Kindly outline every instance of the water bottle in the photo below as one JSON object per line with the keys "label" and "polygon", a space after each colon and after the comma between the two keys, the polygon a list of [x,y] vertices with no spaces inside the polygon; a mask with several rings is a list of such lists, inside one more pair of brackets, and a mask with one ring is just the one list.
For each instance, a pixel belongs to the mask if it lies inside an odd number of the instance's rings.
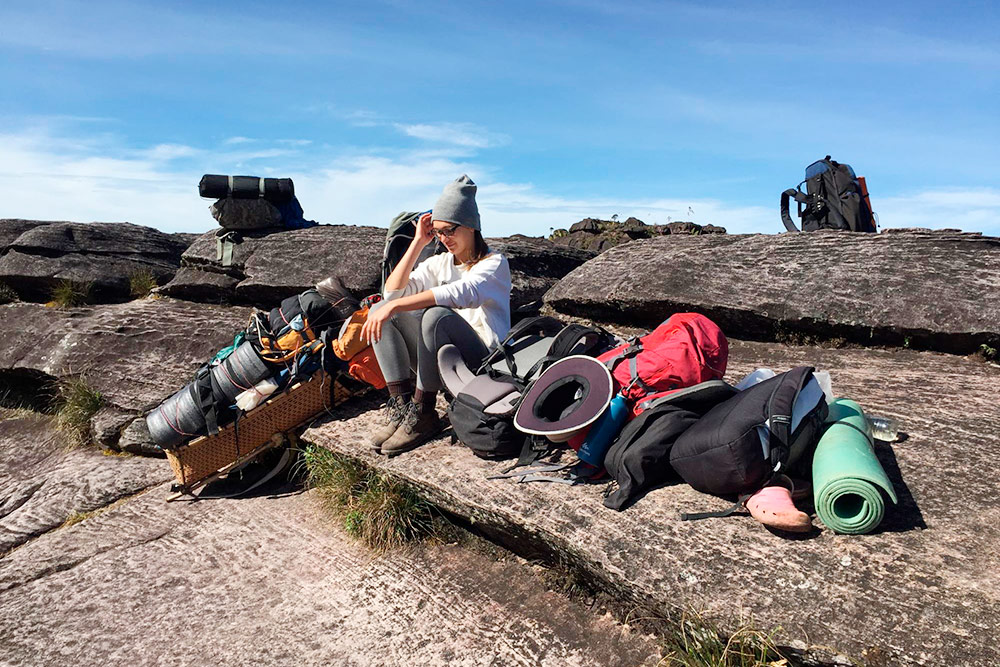
{"label": "water bottle", "polygon": [[898,424],[896,420],[888,417],[876,415],[867,415],[867,419],[871,428],[873,438],[879,440],[887,442],[895,442],[898,437]]}
{"label": "water bottle", "polygon": [[591,425],[586,438],[578,453],[580,460],[600,468],[604,466],[604,456],[624,424],[629,412],[627,401],[621,394],[617,394],[611,401],[601,417]]}

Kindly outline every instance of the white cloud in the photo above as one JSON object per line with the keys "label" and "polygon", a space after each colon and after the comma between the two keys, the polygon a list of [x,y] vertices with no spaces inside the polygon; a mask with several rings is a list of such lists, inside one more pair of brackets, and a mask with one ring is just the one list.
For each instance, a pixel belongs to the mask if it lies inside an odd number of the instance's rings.
{"label": "white cloud", "polygon": [[509,138],[503,135],[491,133],[483,128],[471,123],[402,124],[400,124],[396,122],[395,127],[400,131],[408,136],[431,142],[450,144],[468,148],[489,148],[509,143]]}
{"label": "white cloud", "polygon": [[201,151],[191,146],[172,144],[160,144],[145,152],[152,161],[166,161],[175,159],[192,157],[198,155]]}
{"label": "white cloud", "polygon": [[883,227],[895,227],[958,228],[967,231],[977,231],[992,236],[1000,236],[1000,189],[992,188],[962,189],[939,189],[878,199],[872,203]]}
{"label": "white cloud", "polygon": [[227,145],[236,145],[250,143],[256,140],[247,137],[239,136],[235,136],[225,140],[223,143]]}

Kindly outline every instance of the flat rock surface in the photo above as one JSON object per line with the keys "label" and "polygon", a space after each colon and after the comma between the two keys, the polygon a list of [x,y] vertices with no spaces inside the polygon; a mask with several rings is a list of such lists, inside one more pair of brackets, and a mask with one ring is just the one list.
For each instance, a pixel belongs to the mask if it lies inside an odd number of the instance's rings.
{"label": "flat rock surface", "polygon": [[163,486],[73,526],[48,533],[0,559],[0,643],[4,665],[292,665],[654,665],[658,654],[652,642],[550,591],[523,564],[496,561],[453,545],[425,546],[380,556],[347,539],[320,510],[313,494],[165,504]]}
{"label": "flat rock surface", "polygon": [[899,418],[907,439],[878,446],[878,455],[900,498],[900,506],[888,508],[886,519],[875,533],[863,536],[836,535],[824,529],[794,541],[768,532],[747,516],[681,523],[679,512],[725,509],[727,501],[698,493],[682,483],[656,489],[621,514],[602,505],[603,485],[517,484],[509,480],[488,481],[484,478],[509,464],[483,462],[445,436],[392,460],[373,455],[365,441],[376,417],[375,411],[315,426],[303,438],[362,459],[414,483],[428,498],[523,552],[556,553],[624,600],[668,610],[691,607],[729,619],[742,611],[752,614],[759,627],[781,626],[780,642],[805,641],[812,646],[828,646],[860,660],[863,650],[875,646],[907,665],[996,664],[1000,659],[994,633],[1000,622],[1000,540],[992,529],[1000,520],[996,494],[997,461],[1000,457],[1000,414],[995,405],[1000,368],[970,359],[927,352],[813,348],[732,341],[728,377],[733,380],[760,366],[783,370],[806,363],[832,372],[835,393],[858,400],[869,412]]}
{"label": "flat rock surface", "polygon": [[53,288],[62,280],[91,285],[91,297],[96,303],[122,301],[129,297],[131,275],[147,270],[160,284],[170,281],[180,264],[181,255],[188,245],[188,239],[180,235],[168,234],[152,228],[125,223],[89,223],[0,220],[0,242],[3,246],[0,258],[0,280],[15,289],[22,299],[42,302],[50,300]]}
{"label": "flat rock surface", "polygon": [[566,276],[545,295],[545,304],[557,313],[623,325],[653,327],[673,312],[693,310],[710,316],[730,335],[752,340],[770,340],[791,334],[842,339],[862,344],[882,344],[968,354],[984,343],[996,347],[1000,338],[1000,239],[961,232],[912,230],[885,234],[842,233],[834,231],[772,235],[672,235],[634,242],[610,249]]}
{"label": "flat rock surface", "polygon": [[0,555],[36,537],[59,526],[73,514],[91,511],[160,483],[171,477],[165,462],[133,457],[124,458],[104,455],[92,448],[65,449],[63,443],[65,439],[53,426],[50,418],[39,416],[23,416],[15,418],[0,418]]}
{"label": "flat rock surface", "polygon": [[82,374],[91,387],[100,391],[108,403],[129,411],[140,412],[151,408],[188,382],[196,369],[219,349],[232,342],[233,336],[245,326],[249,312],[246,308],[214,306],[169,299],[148,298],[127,303],[68,309],[48,308],[38,304],[18,303],[0,306],[0,336],[6,341],[0,354],[0,371],[36,371],[59,378]]}

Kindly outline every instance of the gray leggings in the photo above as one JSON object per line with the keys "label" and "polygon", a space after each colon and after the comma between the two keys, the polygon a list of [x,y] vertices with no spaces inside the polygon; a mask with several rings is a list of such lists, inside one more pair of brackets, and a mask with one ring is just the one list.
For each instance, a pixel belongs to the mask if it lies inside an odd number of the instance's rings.
{"label": "gray leggings", "polygon": [[[396,313],[383,325],[381,339],[372,346],[386,382],[396,382],[410,380],[416,372],[416,387],[422,391],[433,392],[441,390],[442,386],[437,363],[437,352],[444,345],[450,343],[457,347],[467,365],[475,371],[488,354],[488,349],[468,322],[450,309],[442,306],[434,306],[426,309]],[[380,307],[386,302],[379,302],[372,310]]]}

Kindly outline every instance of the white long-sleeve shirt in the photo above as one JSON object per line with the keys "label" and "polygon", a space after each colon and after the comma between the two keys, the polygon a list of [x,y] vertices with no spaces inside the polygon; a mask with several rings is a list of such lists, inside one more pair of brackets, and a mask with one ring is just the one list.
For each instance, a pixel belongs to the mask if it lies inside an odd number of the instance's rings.
{"label": "white long-sleeve shirt", "polygon": [[433,293],[436,305],[449,307],[469,323],[489,349],[493,348],[510,330],[510,310],[511,276],[508,261],[502,254],[493,252],[469,268],[457,263],[452,253],[441,253],[424,260],[412,270],[404,289],[386,290],[382,297],[387,301],[429,290]]}

